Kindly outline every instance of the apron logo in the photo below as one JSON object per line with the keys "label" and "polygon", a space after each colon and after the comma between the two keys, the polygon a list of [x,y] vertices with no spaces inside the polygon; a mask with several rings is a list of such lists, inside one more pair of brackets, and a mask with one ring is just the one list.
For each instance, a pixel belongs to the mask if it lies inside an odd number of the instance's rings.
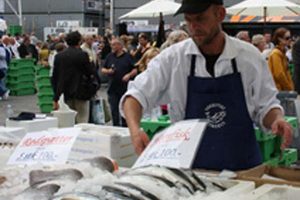
{"label": "apron logo", "polygon": [[208,120],[209,121],[208,126],[212,128],[217,129],[222,127],[226,125],[226,123],[224,120],[224,119],[226,116],[226,108],[224,105],[217,103],[211,103],[213,104],[209,104],[205,109],[205,113],[206,117]]}

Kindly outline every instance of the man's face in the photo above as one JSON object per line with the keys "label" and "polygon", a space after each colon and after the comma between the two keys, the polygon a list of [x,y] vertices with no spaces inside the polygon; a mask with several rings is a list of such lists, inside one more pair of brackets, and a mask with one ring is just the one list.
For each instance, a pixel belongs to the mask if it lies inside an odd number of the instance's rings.
{"label": "man's face", "polygon": [[146,46],[148,42],[148,41],[143,38],[144,37],[139,37],[138,40],[139,40],[139,44],[142,46]]}
{"label": "man's face", "polygon": [[122,50],[122,46],[120,42],[117,40],[112,40],[111,45],[112,51],[113,53],[117,53],[121,51]]}
{"label": "man's face", "polygon": [[85,43],[91,47],[93,43],[93,41],[94,41],[92,37],[86,37],[85,39]]}
{"label": "man's face", "polygon": [[264,36],[267,43],[269,43],[271,40],[271,34],[270,33],[266,33]]}
{"label": "man's face", "polygon": [[197,45],[198,46],[206,45],[210,44],[217,35],[221,30],[220,25],[221,21],[218,19],[216,11],[217,12],[218,11],[216,7],[212,6],[210,6],[207,10],[201,13],[193,14],[184,14],[184,15],[190,35],[194,41]]}

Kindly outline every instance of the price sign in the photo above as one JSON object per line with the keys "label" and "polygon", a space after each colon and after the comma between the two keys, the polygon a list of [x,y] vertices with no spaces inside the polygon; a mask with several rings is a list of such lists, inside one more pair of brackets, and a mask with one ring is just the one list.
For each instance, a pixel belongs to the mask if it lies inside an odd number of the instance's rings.
{"label": "price sign", "polygon": [[133,168],[151,165],[157,165],[176,168],[190,168],[193,163],[198,147],[207,124],[207,121],[191,120],[187,120],[185,121],[177,122],[171,126],[155,136],[134,165]]}
{"label": "price sign", "polygon": [[72,146],[75,141],[81,130],[80,128],[67,128],[63,129],[59,129],[48,131],[37,132],[31,133],[26,134],[19,144],[14,152],[11,156],[7,164],[9,165],[20,164],[35,164],[39,163],[46,164],[61,164],[65,163],[67,159]]}

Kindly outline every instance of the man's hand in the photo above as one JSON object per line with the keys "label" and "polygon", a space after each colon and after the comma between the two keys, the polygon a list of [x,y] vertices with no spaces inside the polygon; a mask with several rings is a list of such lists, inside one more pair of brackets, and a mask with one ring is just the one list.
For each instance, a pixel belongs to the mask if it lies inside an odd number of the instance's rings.
{"label": "man's hand", "polygon": [[135,152],[139,155],[141,154],[149,143],[150,140],[149,139],[148,135],[143,131],[139,130],[137,133],[133,133],[131,137],[131,139],[135,149]]}
{"label": "man's hand", "polygon": [[128,82],[130,80],[131,76],[131,74],[129,73],[125,75],[124,75],[122,79],[123,82]]}
{"label": "man's hand", "polygon": [[59,105],[58,102],[54,101],[53,104],[53,110],[58,110],[59,109]]}
{"label": "man's hand", "polygon": [[276,119],[271,126],[272,132],[273,134],[282,136],[283,140],[282,145],[281,143],[281,148],[282,150],[286,148],[291,144],[292,140],[292,132],[293,132],[292,128],[289,123],[287,123],[284,119],[280,118],[278,119]]}

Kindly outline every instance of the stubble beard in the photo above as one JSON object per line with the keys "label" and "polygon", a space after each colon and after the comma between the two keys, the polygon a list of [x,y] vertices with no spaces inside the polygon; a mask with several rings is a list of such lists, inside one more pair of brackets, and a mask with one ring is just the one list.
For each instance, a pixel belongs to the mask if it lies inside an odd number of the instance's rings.
{"label": "stubble beard", "polygon": [[210,45],[215,38],[221,31],[220,27],[219,26],[215,26],[217,27],[213,29],[210,33],[211,34],[206,35],[208,36],[206,37],[201,41],[197,41],[194,39],[193,39],[195,43],[196,43],[198,47],[209,45]]}

